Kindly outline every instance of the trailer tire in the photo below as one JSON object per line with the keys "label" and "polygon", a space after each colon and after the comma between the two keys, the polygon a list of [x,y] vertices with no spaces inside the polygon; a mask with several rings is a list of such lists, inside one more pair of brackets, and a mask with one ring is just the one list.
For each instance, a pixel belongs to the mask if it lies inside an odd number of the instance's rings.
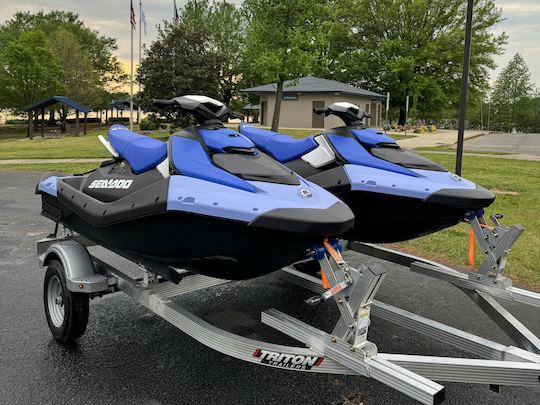
{"label": "trailer tire", "polygon": [[84,334],[87,326],[89,311],[89,300],[88,295],[79,293],[74,293],[67,289],[66,282],[66,274],[62,264],[56,260],[52,260],[49,264],[45,275],[43,292],[45,313],[49,327],[53,336],[56,341],[62,344],[67,344],[73,342]]}

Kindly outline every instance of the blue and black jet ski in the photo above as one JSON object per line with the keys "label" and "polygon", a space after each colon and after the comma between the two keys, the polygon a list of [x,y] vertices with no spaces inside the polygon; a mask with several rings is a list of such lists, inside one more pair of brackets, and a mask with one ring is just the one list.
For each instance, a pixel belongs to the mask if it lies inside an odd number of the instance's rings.
{"label": "blue and black jet ski", "polygon": [[37,191],[42,197],[42,215],[126,257],[146,259],[168,266],[179,267],[207,275],[229,279],[247,279],[271,272],[304,258],[313,244],[322,242],[324,238],[343,233],[353,225],[354,217],[350,209],[336,197],[319,186],[304,179],[263,152],[258,151],[249,139],[223,126],[222,121],[231,114],[221,102],[202,96],[185,96],[167,100],[154,100],[155,106],[175,108],[194,116],[200,124],[177,132],[166,142],[131,132],[123,125],[112,125],[107,138],[99,138],[114,157],[89,174],[74,176],[44,176],[37,186]]}
{"label": "blue and black jet ski", "polygon": [[326,130],[317,135],[298,140],[288,136],[254,127],[246,123],[240,124],[240,133],[246,136],[260,149],[276,159],[301,176],[335,194],[352,209],[356,217],[355,226],[342,236],[351,240],[380,243],[403,241],[431,233],[452,226],[465,219],[468,212],[478,210],[488,206],[494,201],[495,195],[488,190],[450,172],[442,166],[401,147],[390,137],[375,129],[363,127],[365,112],[356,105],[346,102],[337,102],[325,108],[314,109],[314,114],[334,115],[342,119],[346,126]]}

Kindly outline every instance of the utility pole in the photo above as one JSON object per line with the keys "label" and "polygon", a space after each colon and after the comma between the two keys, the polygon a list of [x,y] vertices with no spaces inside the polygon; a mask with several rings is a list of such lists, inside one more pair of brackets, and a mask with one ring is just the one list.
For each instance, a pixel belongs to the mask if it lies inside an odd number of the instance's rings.
{"label": "utility pole", "polygon": [[[142,0],[139,0],[139,54],[138,71],[140,68],[141,64],[141,60],[142,38]],[[140,110],[140,99],[137,105],[137,116],[136,121],[138,125],[140,121],[141,108]],[[141,84],[139,80],[138,81],[138,95],[140,98],[141,88]]]}
{"label": "utility pole", "polygon": [[491,101],[490,99],[488,105],[488,109],[487,126],[487,131],[489,134],[490,128],[490,113],[491,105]]}
{"label": "utility pole", "polygon": [[387,127],[389,123],[388,120],[389,106],[390,98],[390,92],[387,92],[386,103],[386,108],[385,125],[385,133],[386,131],[386,125]]}
{"label": "utility pole", "polygon": [[465,40],[462,77],[461,83],[460,106],[458,122],[458,137],[456,158],[455,173],[461,176],[463,155],[465,123],[467,96],[470,62],[471,39],[472,33],[472,23],[474,4],[474,0],[468,0],[467,5]]}
{"label": "utility pole", "polygon": [[409,97],[407,94],[406,99],[406,105],[405,112],[406,110],[405,119],[405,136],[407,136],[407,122],[408,118],[409,102]]}
{"label": "utility pole", "polygon": [[135,13],[133,7],[133,1],[131,0],[130,5],[130,19],[131,25],[130,29],[131,33],[131,44],[130,67],[130,117],[129,115],[130,130],[133,131],[133,30],[134,32],[136,22],[135,17]]}

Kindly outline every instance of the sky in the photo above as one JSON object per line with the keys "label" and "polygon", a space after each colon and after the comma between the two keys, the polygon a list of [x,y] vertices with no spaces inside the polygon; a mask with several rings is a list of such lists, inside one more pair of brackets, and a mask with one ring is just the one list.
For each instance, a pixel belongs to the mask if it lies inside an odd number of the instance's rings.
{"label": "sky", "polygon": [[[0,22],[7,20],[17,11],[62,10],[75,12],[89,26],[105,35],[117,38],[118,46],[117,55],[122,62],[129,64],[130,52],[129,0],[0,0]],[[540,88],[540,0],[495,0],[496,4],[502,8],[505,20],[493,29],[497,33],[504,31],[509,35],[508,43],[505,47],[504,55],[494,57],[498,67],[492,72],[491,81],[493,82],[502,69],[517,52],[521,53],[528,64],[533,82]],[[147,35],[143,37],[143,42],[148,44],[156,38],[157,32],[156,25],[165,19],[172,20],[173,10],[173,0],[143,0],[143,5],[147,21]],[[138,61],[138,30],[134,39],[134,59]],[[136,8],[137,22],[139,17],[138,0],[134,0],[134,7]],[[177,0],[176,3],[179,7],[185,4],[186,0]],[[233,0],[232,2],[241,3],[241,0]]]}

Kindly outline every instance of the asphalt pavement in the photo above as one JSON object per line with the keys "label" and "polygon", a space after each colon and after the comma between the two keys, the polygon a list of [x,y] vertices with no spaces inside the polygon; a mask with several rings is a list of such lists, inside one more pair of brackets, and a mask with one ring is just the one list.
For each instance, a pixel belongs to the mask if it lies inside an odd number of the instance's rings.
{"label": "asphalt pavement", "polygon": [[[52,231],[52,223],[40,216],[40,201],[33,191],[40,174],[0,170],[0,346],[0,404],[311,404],[414,404],[412,400],[376,381],[361,377],[312,374],[268,368],[242,362],[207,348],[120,293],[91,301],[88,330],[74,347],[61,347],[52,338],[45,320],[42,297],[44,271],[37,266],[35,243]],[[258,279],[232,283],[185,296],[177,301],[213,324],[248,337],[266,339],[278,343],[291,344],[292,340],[259,323],[260,311],[270,308],[276,308],[316,326],[330,329],[338,314],[332,303],[310,308],[301,302],[312,294],[307,291],[285,283],[272,274]],[[463,293],[448,284],[416,275],[399,266],[386,264],[389,274],[377,295],[377,299],[505,344],[512,343]],[[370,328],[370,338],[382,352],[468,357],[460,351],[375,318]],[[540,395],[523,388],[503,387],[500,395],[490,391],[487,387],[470,384],[443,383],[446,387],[448,404],[539,404]],[[536,333],[540,335],[540,318],[538,310],[518,304],[501,302]],[[375,259],[357,255],[348,257],[352,265],[373,264]]]}
{"label": "asphalt pavement", "polygon": [[465,141],[464,149],[470,151],[481,151],[498,152],[515,154],[540,156],[540,134],[516,133],[491,133],[484,136],[478,137]]}

